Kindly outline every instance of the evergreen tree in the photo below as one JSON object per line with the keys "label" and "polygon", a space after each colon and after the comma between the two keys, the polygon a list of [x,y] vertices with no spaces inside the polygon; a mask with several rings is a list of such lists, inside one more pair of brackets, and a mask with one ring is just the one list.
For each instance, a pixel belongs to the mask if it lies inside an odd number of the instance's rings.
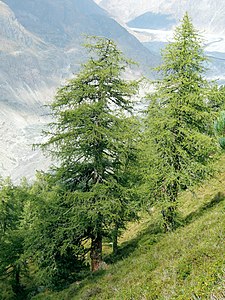
{"label": "evergreen tree", "polygon": [[220,146],[224,151],[225,147],[225,112],[224,110],[220,112],[218,117],[217,118],[215,122],[215,131],[218,138],[218,141]]}
{"label": "evergreen tree", "polygon": [[93,271],[99,269],[102,259],[102,238],[112,233],[114,228],[123,227],[126,221],[131,219],[135,216],[133,204],[135,196],[130,165],[136,160],[134,134],[136,127],[132,117],[132,107],[131,96],[137,92],[138,85],[136,81],[128,82],[122,77],[126,68],[131,62],[124,57],[112,40],[96,37],[89,39],[89,42],[85,45],[92,55],[88,62],[84,64],[80,72],[63,87],[58,90],[55,100],[51,105],[54,123],[50,124],[49,131],[44,133],[49,139],[42,147],[56,159],[58,163],[54,168],[54,173],[58,181],[70,194],[73,199],[73,209],[76,213],[74,219],[76,226],[84,228],[82,238],[87,237],[91,239],[90,253]]}
{"label": "evergreen tree", "polygon": [[213,120],[215,117],[213,106],[217,107],[218,96],[210,98],[212,86],[204,79],[206,60],[203,52],[202,41],[195,29],[186,13],[180,25],[176,28],[174,36],[174,41],[168,44],[162,54],[163,62],[159,69],[161,77],[156,84],[154,93],[148,96],[150,103],[147,114],[147,121],[146,140],[148,144],[148,149],[146,152],[149,158],[148,160],[150,193],[152,198],[161,199],[163,203],[162,213],[164,217],[164,224],[167,230],[174,228],[177,210],[177,198],[179,192],[201,182],[213,173],[212,163],[214,155],[216,151],[216,144],[213,135]]}
{"label": "evergreen tree", "polygon": [[86,250],[83,245],[85,240],[81,238],[83,236],[80,230],[81,226],[74,221],[77,210],[74,211],[73,201],[60,186],[56,185],[51,175],[43,173],[37,173],[35,181],[30,189],[29,196],[29,200],[24,210],[24,219],[26,234],[24,242],[25,248],[25,254],[28,260],[35,268],[34,281],[37,286],[43,285],[55,289],[60,289],[66,286],[70,283],[80,279],[80,273],[87,271],[87,266],[85,259]]}
{"label": "evergreen tree", "polygon": [[[14,295],[16,299],[22,299],[24,295],[24,289],[21,279],[26,274],[27,266],[23,256],[24,252],[24,234],[22,222],[23,209],[28,196],[27,190],[28,186],[25,182],[18,186],[14,185],[8,177],[6,180],[1,179],[0,184],[0,254],[0,279],[4,281],[8,292],[10,289],[7,284],[11,284],[11,288],[12,295]],[[4,293],[4,288],[0,292],[0,298],[3,297],[2,292]]]}

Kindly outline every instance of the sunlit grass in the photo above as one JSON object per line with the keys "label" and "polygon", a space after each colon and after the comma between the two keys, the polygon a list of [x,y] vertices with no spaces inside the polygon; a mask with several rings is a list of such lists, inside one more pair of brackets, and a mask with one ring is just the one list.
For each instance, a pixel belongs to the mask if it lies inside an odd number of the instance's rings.
{"label": "sunlit grass", "polygon": [[[160,226],[160,213],[156,206],[151,214],[147,214],[138,222],[130,224],[120,238],[120,247],[118,255],[114,259],[106,255],[105,259],[108,263],[113,261],[114,263],[108,265],[107,269],[93,275],[81,282],[76,282],[63,292],[53,293],[47,290],[44,294],[34,297],[38,299],[83,300],[89,299],[138,300],[153,300],[158,299],[162,300],[173,299],[182,300],[201,299],[220,300],[225,299],[224,271],[225,265],[224,257],[225,249],[225,157],[219,163],[222,173],[218,175],[193,191],[188,191],[182,194],[179,199],[180,205],[181,224],[175,232],[165,233]],[[108,255],[111,251],[110,246],[105,245]]]}

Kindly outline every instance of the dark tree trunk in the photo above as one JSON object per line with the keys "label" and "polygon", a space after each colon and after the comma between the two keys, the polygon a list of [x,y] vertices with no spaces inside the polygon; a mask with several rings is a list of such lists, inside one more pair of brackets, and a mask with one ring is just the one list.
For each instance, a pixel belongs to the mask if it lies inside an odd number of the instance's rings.
{"label": "dark tree trunk", "polygon": [[20,294],[21,290],[20,279],[20,267],[18,266],[16,266],[14,272],[15,272],[14,283],[12,287],[13,287],[13,291],[14,291],[16,295]]}
{"label": "dark tree trunk", "polygon": [[118,251],[118,226],[116,223],[115,226],[112,232],[112,241],[113,251],[113,255],[116,255]]}
{"label": "dark tree trunk", "polygon": [[177,182],[174,182],[172,186],[170,187],[168,197],[169,195],[169,201],[170,205],[169,205],[165,208],[162,210],[162,214],[163,218],[164,226],[165,231],[171,231],[175,229],[176,227],[177,208],[177,207],[178,187]]}
{"label": "dark tree trunk", "polygon": [[99,270],[102,264],[102,237],[101,233],[98,233],[96,236],[92,237],[91,242],[91,249],[90,253],[91,263],[91,270],[94,272]]}
{"label": "dark tree trunk", "polygon": [[163,222],[164,228],[166,232],[171,231],[174,229],[175,229],[176,220],[175,220],[177,212],[175,206],[170,206],[166,208],[168,209],[164,209],[162,210]]}

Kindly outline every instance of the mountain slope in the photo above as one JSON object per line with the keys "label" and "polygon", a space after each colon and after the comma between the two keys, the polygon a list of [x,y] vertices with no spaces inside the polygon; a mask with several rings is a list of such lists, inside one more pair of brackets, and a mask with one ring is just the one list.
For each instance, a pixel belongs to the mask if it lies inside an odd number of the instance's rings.
{"label": "mountain slope", "polygon": [[152,12],[158,14],[170,14],[179,21],[187,10],[193,20],[195,25],[201,30],[205,31],[209,33],[225,33],[225,2],[221,0],[216,1],[210,0],[199,1],[191,0],[182,1],[178,0],[155,0],[151,1],[147,0],[142,0],[138,1],[132,0],[123,1],[117,0],[105,0],[97,1],[100,5],[123,22],[127,22],[147,12]]}
{"label": "mountain slope", "polygon": [[155,1],[141,0],[139,1],[129,0],[121,2],[117,0],[96,0],[99,4],[115,17],[115,19],[129,27],[129,29],[143,44],[146,47],[154,53],[158,54],[168,41],[172,41],[173,31],[174,28],[182,18],[185,12],[187,12],[191,18],[194,26],[203,37],[206,53],[209,57],[209,61],[207,77],[218,81],[219,83],[224,84],[225,61],[224,62],[225,44],[225,3],[221,0],[215,1],[209,0],[199,1],[197,2],[193,0],[182,1],[178,0],[161,0]]}
{"label": "mountain slope", "polygon": [[100,35],[114,39],[127,56],[139,61],[142,66],[147,69],[156,63],[156,58],[133,36],[129,33],[91,0],[68,0],[64,1],[58,0],[53,1],[49,0],[5,0],[0,2],[0,24],[1,28],[0,35],[0,122],[1,139],[0,154],[0,176],[12,176],[15,181],[23,176],[32,177],[36,169],[47,168],[48,162],[38,153],[31,150],[32,144],[41,140],[41,128],[50,120],[45,116],[47,112],[43,105],[51,100],[55,93],[57,87],[77,72],[81,64],[87,57],[87,53],[82,49],[81,44],[84,38],[81,34]]}
{"label": "mountain slope", "polygon": [[[0,83],[1,87],[0,96],[1,147],[0,148],[1,156],[0,161],[1,169],[0,174],[4,176],[8,175],[12,175],[16,178],[21,175],[22,169],[24,169],[24,174],[28,175],[27,170],[33,164],[31,160],[39,164],[42,159],[40,155],[36,153],[31,153],[31,145],[35,138],[36,134],[34,128],[36,124],[40,125],[43,121],[41,115],[44,111],[41,107],[42,103],[47,100],[50,94],[49,90],[51,89],[50,81],[46,80],[40,72],[40,64],[45,65],[45,61],[42,57],[42,51],[46,51],[46,47],[41,40],[28,31],[18,22],[13,13],[3,2],[0,2],[0,20],[1,30],[0,39],[1,43],[0,60]],[[29,135],[32,129],[34,136]],[[40,126],[37,126],[38,133]],[[31,136],[33,140],[30,140]]]}
{"label": "mountain slope", "polygon": [[115,40],[126,54],[144,65],[148,62],[150,66],[153,64],[152,59],[152,55],[138,40],[128,33],[126,29],[125,29],[109,16],[108,13],[95,4],[95,2],[91,0],[79,1],[81,0],[68,0],[64,1],[60,0],[53,1],[49,0],[35,0],[31,1],[27,0],[20,2],[16,0],[3,0],[14,12],[17,19],[26,29],[40,37],[44,41],[59,47],[70,48],[72,45],[80,48],[80,44],[83,39],[82,34],[105,36]]}
{"label": "mountain slope", "polygon": [[156,14],[151,12],[147,12],[139,16],[127,23],[127,24],[129,27],[138,28],[144,28],[148,29],[149,28],[157,30],[169,29],[176,24],[176,20],[172,18],[171,17],[170,15],[162,14]]}
{"label": "mountain slope", "polygon": [[[176,300],[210,300],[215,299],[221,300],[225,298],[225,262],[224,257],[225,243],[224,239],[225,233],[225,192],[224,188],[225,174],[225,156],[218,164],[221,174],[193,191],[183,193],[180,197],[181,225],[175,232],[165,233],[160,229],[160,210],[156,207],[152,208],[150,213],[138,223],[131,224],[127,231],[122,236],[118,257],[114,257],[114,264],[110,264],[106,270],[91,276],[83,281],[74,283],[66,290],[56,293],[46,292],[38,295],[32,299],[76,300],[99,299],[110,299],[117,300],[124,299],[142,300],[165,299]],[[109,263],[111,257],[105,258]]]}

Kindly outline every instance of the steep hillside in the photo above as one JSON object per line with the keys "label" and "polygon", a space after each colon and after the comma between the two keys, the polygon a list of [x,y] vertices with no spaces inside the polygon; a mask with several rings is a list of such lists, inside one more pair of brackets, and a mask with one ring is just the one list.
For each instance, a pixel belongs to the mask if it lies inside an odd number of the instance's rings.
{"label": "steep hillside", "polygon": [[139,16],[127,23],[128,26],[132,28],[144,28],[149,29],[149,28],[157,30],[166,30],[170,29],[176,24],[176,20],[169,15],[160,13],[158,14],[150,12],[147,12]]}
{"label": "steep hillside", "polygon": [[[48,291],[33,298],[47,300],[51,299],[66,300],[108,299],[119,300],[123,299],[144,300],[160,299],[165,300],[220,300],[225,299],[225,262],[224,258],[225,246],[225,190],[224,186],[225,178],[225,157],[219,163],[220,170],[224,172],[195,190],[183,193],[179,198],[181,219],[180,227],[175,232],[165,233],[160,228],[160,212],[156,205],[139,223],[131,224],[128,230],[123,234],[118,256],[113,259],[109,257],[104,258],[108,263],[113,261],[106,270],[93,275],[83,281],[77,282],[72,285],[66,290],[56,293]],[[110,250],[109,244],[104,246]]]}
{"label": "steep hillside", "polygon": [[[107,12],[102,9],[91,0],[79,1],[81,0],[69,0],[63,1],[59,0],[53,1],[47,0],[36,0],[32,1],[26,0],[19,2],[16,0],[3,0],[13,11],[18,20],[26,29],[40,37],[44,41],[49,44],[62,48],[66,48],[65,50],[72,50],[80,48],[80,44],[83,40],[82,34],[103,36],[114,39],[119,45],[122,50],[127,55],[140,62],[144,66],[147,62],[150,66],[153,64],[151,52],[146,49],[138,40],[128,33],[125,29],[109,16]],[[80,63],[79,57],[75,57],[76,63]]]}
{"label": "steep hillside", "polygon": [[[24,169],[25,175],[29,175],[27,168],[30,169],[33,162],[38,165],[44,165],[42,158],[38,153],[31,153],[31,144],[35,141],[39,132],[40,135],[40,125],[45,122],[41,116],[43,112],[42,104],[50,98],[52,93],[51,88],[55,85],[54,78],[45,78],[40,68],[46,68],[50,75],[51,69],[47,67],[46,60],[42,53],[49,51],[49,48],[38,38],[28,31],[18,22],[13,13],[4,3],[0,1],[0,23],[1,27],[0,40],[0,83],[1,87],[0,96],[0,100],[1,148],[0,146],[1,156],[0,160],[1,166],[0,174],[4,176],[11,175],[15,178],[20,177]],[[51,67],[54,68],[54,62]]]}
{"label": "steep hillside", "polygon": [[145,70],[157,62],[156,57],[136,39],[91,0],[80,1],[76,0],[61,1],[37,0],[29,1],[5,0],[0,2],[0,24],[1,28],[0,35],[0,122],[1,126],[0,167],[0,176],[12,176],[15,180],[23,176],[32,177],[36,169],[46,168],[48,163],[39,153],[31,151],[31,145],[41,139],[41,129],[45,123],[49,121],[46,116],[47,112],[43,105],[49,102],[55,93],[56,88],[78,71],[80,64],[88,57],[81,46],[83,38],[82,34],[98,35],[113,38],[128,57],[138,60]]}
{"label": "steep hillside", "polygon": [[97,1],[100,5],[122,21],[127,22],[147,12],[152,12],[158,14],[170,14],[178,20],[183,16],[186,11],[189,13],[197,27],[201,30],[203,30],[209,33],[225,33],[225,17],[225,2],[221,0],[216,1],[210,0],[199,1],[191,0],[184,1],[176,0],[152,0],[154,1],[142,0],[138,1],[132,0],[123,1],[115,0],[103,0]]}
{"label": "steep hillside", "polygon": [[174,0],[167,1],[163,0],[155,1],[157,0],[149,1],[145,0],[137,1],[130,0],[126,1],[110,0],[96,0],[96,2],[114,16],[114,18],[129,28],[129,31],[141,41],[143,45],[152,51],[153,53],[158,54],[168,41],[171,41],[173,36],[173,29],[179,22],[186,11],[191,18],[195,27],[202,36],[205,43],[205,48],[207,56],[210,58],[208,67],[209,71],[206,76],[223,84],[224,84],[225,60],[224,61],[225,46],[225,4],[222,0],[216,1],[206,0],[197,2],[193,0],[184,1]]}

